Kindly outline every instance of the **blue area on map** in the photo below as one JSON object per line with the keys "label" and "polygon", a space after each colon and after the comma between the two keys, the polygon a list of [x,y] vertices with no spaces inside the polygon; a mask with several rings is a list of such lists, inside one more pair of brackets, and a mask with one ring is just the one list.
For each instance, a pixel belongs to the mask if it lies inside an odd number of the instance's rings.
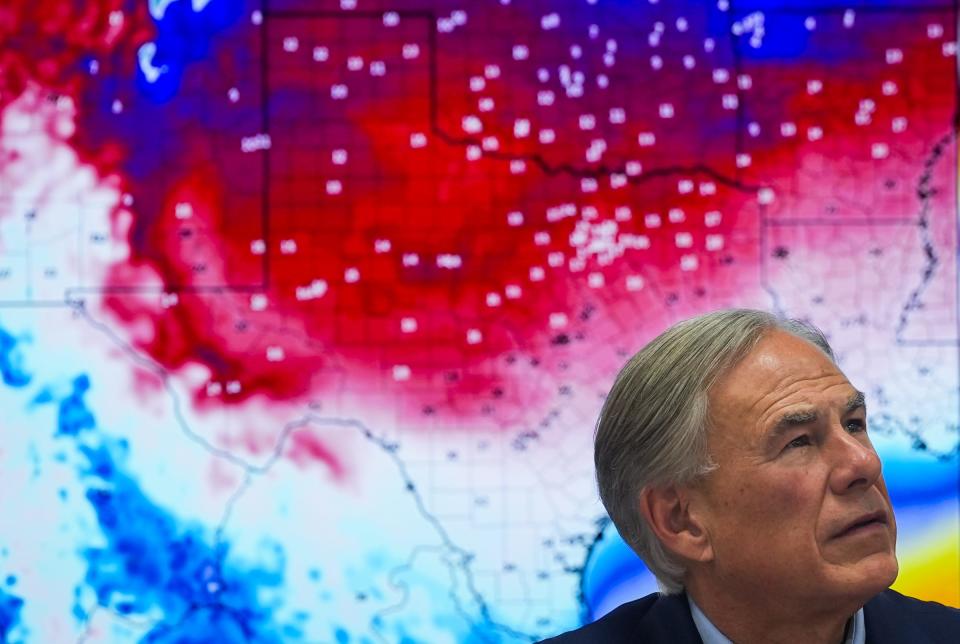
{"label": "blue area on map", "polygon": [[[88,566],[84,582],[95,594],[98,604],[124,615],[162,615],[162,619],[145,635],[143,642],[274,642],[295,640],[301,631],[297,625],[277,625],[260,595],[266,589],[282,587],[283,579],[283,554],[280,550],[277,566],[248,568],[225,563],[229,544],[225,541],[213,546],[201,526],[188,526],[152,501],[124,467],[129,447],[127,441],[105,438],[96,428],[96,418],[83,399],[92,385],[88,376],[75,377],[71,392],[59,401],[57,436],[74,439],[83,458],[82,471],[88,499],[107,545],[83,550]],[[77,600],[73,613],[81,620],[89,616]]]}
{"label": "blue area on map", "polygon": [[16,338],[0,325],[0,377],[5,384],[11,387],[20,388],[28,385],[32,377],[25,369],[23,363],[23,357],[19,346],[21,341]]}
{"label": "blue area on map", "polygon": [[7,642],[12,632],[19,625],[20,617],[20,612],[24,603],[22,599],[4,590],[0,590],[0,641]]}
{"label": "blue area on map", "polygon": [[[59,401],[57,422],[58,428],[58,434],[74,436],[86,429],[93,429],[96,424],[95,418],[84,402],[84,396],[90,386],[89,376],[82,374],[73,379],[71,393]],[[43,400],[42,393],[41,397],[35,398],[35,403]]]}
{"label": "blue area on map", "polygon": [[891,500],[895,507],[904,507],[912,505],[930,505],[956,497],[960,481],[959,457],[955,452],[952,458],[939,460],[921,450],[897,454],[882,454],[883,474]]}
{"label": "blue area on map", "polygon": [[197,12],[193,8],[193,2],[186,0],[177,0],[166,5],[161,17],[155,17],[156,36],[150,48],[149,66],[156,70],[156,75],[146,73],[142,62],[137,78],[138,85],[142,92],[156,102],[165,102],[176,96],[186,67],[191,63],[208,57],[214,37],[238,19],[246,3],[229,0],[212,0]]}
{"label": "blue area on map", "polygon": [[605,614],[600,609],[609,604],[608,595],[622,589],[624,586],[639,587],[644,585],[651,586],[655,583],[652,574],[645,565],[623,540],[611,522],[604,528],[602,537],[594,546],[584,567],[582,586],[584,607],[586,614],[582,616],[588,623]]}
{"label": "blue area on map", "polygon": [[802,25],[806,16],[789,14],[765,14],[763,25],[764,34],[760,40],[761,44],[755,47],[751,44],[752,32],[748,32],[738,37],[737,44],[738,52],[741,57],[748,60],[759,59],[773,59],[780,65],[793,60],[807,64],[816,57],[808,49],[811,33]]}
{"label": "blue area on map", "polygon": [[[749,74],[751,62],[769,61],[780,66],[792,63],[807,65],[818,60],[825,63],[838,64],[847,58],[856,56],[863,44],[857,39],[843,37],[848,30],[842,26],[841,17],[836,14],[820,19],[816,34],[807,29],[804,23],[809,16],[803,13],[789,13],[763,12],[762,34],[756,47],[753,43],[756,27],[749,28],[736,38],[737,53],[749,66],[742,70]],[[820,44],[824,40],[822,32],[832,33],[829,49],[810,49],[810,39],[816,35]],[[728,25],[738,21],[742,26],[751,23],[750,11],[739,10],[732,21],[727,16]],[[716,21],[725,19],[715,16]]]}

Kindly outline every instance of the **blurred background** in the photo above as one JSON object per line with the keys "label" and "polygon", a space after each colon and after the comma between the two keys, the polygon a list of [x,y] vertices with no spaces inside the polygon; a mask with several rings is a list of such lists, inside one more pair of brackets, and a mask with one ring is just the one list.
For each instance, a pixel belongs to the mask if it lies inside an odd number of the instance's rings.
{"label": "blurred background", "polygon": [[724,306],[756,307],[811,321],[827,333],[851,382],[867,393],[871,436],[882,457],[899,524],[900,592],[960,606],[960,475],[957,235],[957,2],[770,2],[650,0],[470,0],[446,1],[14,0],[0,7],[0,468],[0,636],[11,642],[529,642],[567,630],[655,589],[654,580],[610,525],[596,495],[591,435],[603,397],[624,360],[672,322]]}

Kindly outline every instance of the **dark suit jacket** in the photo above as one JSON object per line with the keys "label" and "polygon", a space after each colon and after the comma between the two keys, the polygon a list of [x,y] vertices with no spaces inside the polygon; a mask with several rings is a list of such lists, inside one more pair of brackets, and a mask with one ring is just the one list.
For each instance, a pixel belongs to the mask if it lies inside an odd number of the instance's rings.
{"label": "dark suit jacket", "polygon": [[[685,594],[665,596],[655,593],[623,605],[595,622],[578,629],[545,641],[554,644],[637,644],[642,643],[703,644],[691,615]],[[886,590],[869,601],[864,607],[864,618],[867,644],[960,644],[960,610],[907,597],[892,590]]]}

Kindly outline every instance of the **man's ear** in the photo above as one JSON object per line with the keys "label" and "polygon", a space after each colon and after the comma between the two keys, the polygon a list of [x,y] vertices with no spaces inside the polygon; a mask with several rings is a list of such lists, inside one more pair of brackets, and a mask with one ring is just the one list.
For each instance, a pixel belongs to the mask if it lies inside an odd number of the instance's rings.
{"label": "man's ear", "polygon": [[639,510],[659,540],[667,550],[687,561],[707,562],[713,560],[714,554],[708,533],[698,513],[691,512],[689,491],[675,486],[666,486],[657,488],[645,487],[639,497]]}

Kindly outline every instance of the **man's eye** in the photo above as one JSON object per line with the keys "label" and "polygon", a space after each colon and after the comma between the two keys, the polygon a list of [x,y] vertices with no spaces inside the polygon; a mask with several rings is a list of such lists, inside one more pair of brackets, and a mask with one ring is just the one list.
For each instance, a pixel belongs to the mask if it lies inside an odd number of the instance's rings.
{"label": "man's eye", "polygon": [[853,433],[865,431],[866,427],[865,421],[861,419],[851,419],[846,422],[846,427],[849,432]]}
{"label": "man's eye", "polygon": [[787,449],[795,448],[810,445],[811,443],[809,436],[805,435],[801,435],[789,442],[786,446]]}

